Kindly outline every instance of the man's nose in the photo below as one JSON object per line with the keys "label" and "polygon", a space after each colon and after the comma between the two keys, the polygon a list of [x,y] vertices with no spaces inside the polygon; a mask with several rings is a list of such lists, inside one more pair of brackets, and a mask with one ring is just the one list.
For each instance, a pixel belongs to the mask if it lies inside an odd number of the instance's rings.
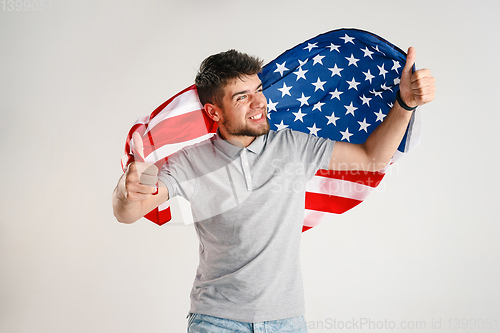
{"label": "man's nose", "polygon": [[252,100],[251,107],[255,109],[258,108],[263,108],[266,106],[267,102],[265,96],[261,95],[257,95],[259,96],[254,96]]}

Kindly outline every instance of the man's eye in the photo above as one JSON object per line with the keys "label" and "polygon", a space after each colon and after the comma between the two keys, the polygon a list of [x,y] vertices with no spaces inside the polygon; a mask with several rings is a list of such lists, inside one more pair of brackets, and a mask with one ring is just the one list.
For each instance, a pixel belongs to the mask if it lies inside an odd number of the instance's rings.
{"label": "man's eye", "polygon": [[246,98],[246,95],[241,95],[243,96],[238,97],[237,100],[238,101],[243,99]]}

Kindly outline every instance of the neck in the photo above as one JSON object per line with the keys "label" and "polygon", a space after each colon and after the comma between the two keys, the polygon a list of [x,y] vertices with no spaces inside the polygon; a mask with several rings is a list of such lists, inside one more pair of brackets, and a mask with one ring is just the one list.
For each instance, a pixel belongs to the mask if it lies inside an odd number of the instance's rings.
{"label": "neck", "polygon": [[221,138],[227,141],[233,145],[240,147],[247,147],[254,141],[256,137],[254,136],[239,136],[231,135],[229,134],[219,127],[219,134]]}

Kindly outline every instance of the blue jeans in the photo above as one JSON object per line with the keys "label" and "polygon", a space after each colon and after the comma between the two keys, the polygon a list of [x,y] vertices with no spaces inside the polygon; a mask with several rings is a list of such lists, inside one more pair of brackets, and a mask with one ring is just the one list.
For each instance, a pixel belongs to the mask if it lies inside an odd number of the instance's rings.
{"label": "blue jeans", "polygon": [[241,333],[249,332],[268,333],[307,333],[307,329],[305,320],[303,316],[302,316],[280,320],[251,323],[241,322],[202,314],[190,313],[188,321],[188,333],[232,333],[236,332]]}

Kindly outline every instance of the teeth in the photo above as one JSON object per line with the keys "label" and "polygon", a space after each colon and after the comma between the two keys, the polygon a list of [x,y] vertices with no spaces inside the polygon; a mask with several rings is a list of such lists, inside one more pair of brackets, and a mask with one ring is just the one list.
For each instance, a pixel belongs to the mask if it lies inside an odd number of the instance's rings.
{"label": "teeth", "polygon": [[262,113],[255,116],[249,118],[251,119],[260,119],[262,117]]}

